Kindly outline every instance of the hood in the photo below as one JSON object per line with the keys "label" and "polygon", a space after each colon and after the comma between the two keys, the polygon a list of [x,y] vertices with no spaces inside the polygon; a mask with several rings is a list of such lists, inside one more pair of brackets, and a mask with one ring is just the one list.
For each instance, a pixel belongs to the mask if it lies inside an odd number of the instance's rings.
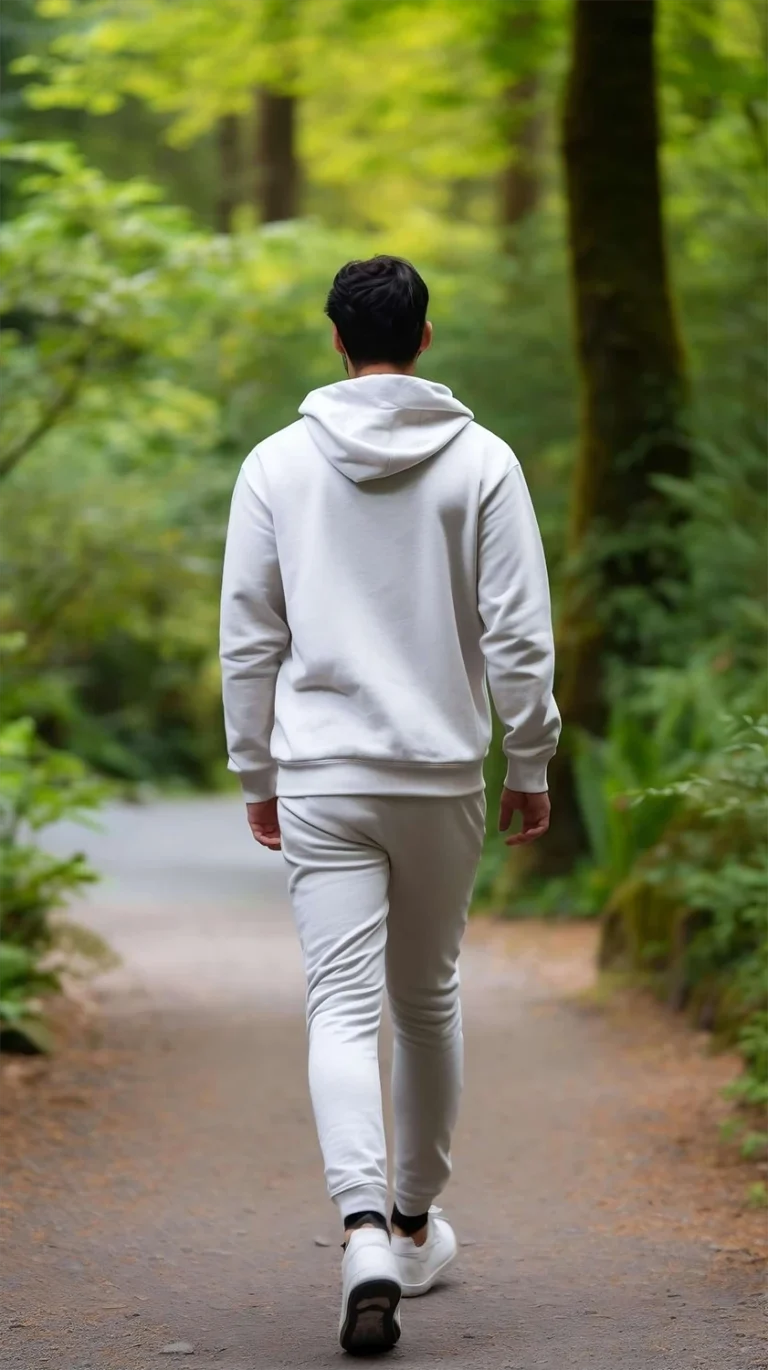
{"label": "hood", "polygon": [[455,399],[448,387],[411,376],[383,374],[342,381],[310,392],[299,409],[314,442],[328,461],[353,482],[359,483],[404,471],[432,457],[446,446],[473,418],[472,411]]}

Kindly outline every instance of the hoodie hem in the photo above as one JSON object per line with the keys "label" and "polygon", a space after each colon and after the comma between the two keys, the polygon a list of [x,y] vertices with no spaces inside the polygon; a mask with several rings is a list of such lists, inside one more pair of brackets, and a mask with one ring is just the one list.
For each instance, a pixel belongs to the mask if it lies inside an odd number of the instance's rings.
{"label": "hoodie hem", "polygon": [[337,761],[278,764],[277,795],[281,798],[298,798],[327,795],[418,795],[426,797],[464,796],[484,790],[483,766],[481,761],[462,763],[377,762],[372,760],[346,759]]}

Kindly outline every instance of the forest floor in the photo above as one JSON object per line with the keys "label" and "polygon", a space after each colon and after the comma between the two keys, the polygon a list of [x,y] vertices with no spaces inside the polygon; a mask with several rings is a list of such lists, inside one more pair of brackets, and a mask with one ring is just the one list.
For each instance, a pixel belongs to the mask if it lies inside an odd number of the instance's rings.
{"label": "forest floor", "polygon": [[[268,1370],[333,1366],[344,1362],[336,1340],[340,1232],[325,1194],[307,1094],[301,970],[285,894],[282,862],[251,845],[238,803],[228,800],[171,802],[110,813],[105,831],[84,842],[108,877],[77,916],[104,934],[123,958],[62,1021],[60,1049],[50,1061],[7,1059],[3,1065],[4,1283],[0,1362],[5,1370],[147,1370],[185,1354],[201,1370]],[[720,1089],[735,1072],[732,1058],[708,1054],[705,1040],[638,995],[604,1000],[593,991],[594,929],[581,926],[476,922],[469,933],[463,963],[468,1079],[446,1207],[462,1243],[459,1261],[442,1288],[403,1307],[403,1339],[386,1364],[476,1370],[732,1370],[767,1370],[760,1315],[767,1241],[765,1216],[744,1202],[752,1172],[719,1142]]]}

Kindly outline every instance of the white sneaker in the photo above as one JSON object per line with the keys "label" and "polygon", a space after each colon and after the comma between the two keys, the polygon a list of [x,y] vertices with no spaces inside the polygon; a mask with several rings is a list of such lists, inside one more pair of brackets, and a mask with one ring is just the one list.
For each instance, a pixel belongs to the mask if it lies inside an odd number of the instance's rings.
{"label": "white sneaker", "polygon": [[427,1293],[456,1258],[458,1246],[456,1237],[448,1221],[440,1216],[442,1209],[432,1207],[429,1212],[427,1238],[422,1246],[416,1246],[410,1237],[392,1236],[392,1253],[395,1259],[403,1297],[416,1297]]}
{"label": "white sneaker", "polygon": [[397,1264],[391,1250],[389,1236],[382,1228],[360,1228],[351,1232],[342,1263],[342,1306],[339,1337],[342,1348],[354,1354],[389,1349],[395,1345],[401,1334],[399,1307],[401,1292]]}

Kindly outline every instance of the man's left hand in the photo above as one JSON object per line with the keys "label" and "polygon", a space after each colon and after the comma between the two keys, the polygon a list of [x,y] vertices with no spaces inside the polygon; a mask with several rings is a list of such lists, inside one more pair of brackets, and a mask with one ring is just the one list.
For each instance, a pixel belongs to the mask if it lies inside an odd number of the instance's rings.
{"label": "man's left hand", "polygon": [[247,810],[248,822],[253,836],[257,842],[271,850],[277,851],[281,849],[281,837],[278,813],[278,804],[277,797],[259,802],[247,803]]}
{"label": "man's left hand", "polygon": [[509,790],[505,785],[502,792],[500,808],[499,828],[502,833],[508,831],[515,813],[520,812],[522,816],[522,828],[520,832],[507,838],[506,845],[513,847],[524,845],[537,840],[548,831],[550,820],[550,800],[547,792],[525,792]]}

